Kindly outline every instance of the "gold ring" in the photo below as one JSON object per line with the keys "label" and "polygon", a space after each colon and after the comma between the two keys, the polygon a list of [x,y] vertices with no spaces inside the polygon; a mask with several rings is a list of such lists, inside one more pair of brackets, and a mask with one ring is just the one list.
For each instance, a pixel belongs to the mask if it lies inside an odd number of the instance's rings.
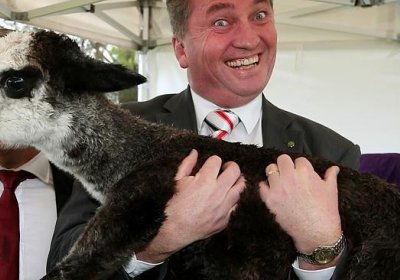
{"label": "gold ring", "polygon": [[267,176],[269,176],[275,173],[279,173],[279,170],[271,170],[273,171],[269,171],[267,174]]}

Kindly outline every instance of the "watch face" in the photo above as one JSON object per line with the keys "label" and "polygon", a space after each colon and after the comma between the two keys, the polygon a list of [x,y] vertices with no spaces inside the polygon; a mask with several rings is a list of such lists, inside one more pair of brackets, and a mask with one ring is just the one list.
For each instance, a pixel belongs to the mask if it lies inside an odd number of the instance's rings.
{"label": "watch face", "polygon": [[336,256],[336,254],[334,248],[318,248],[318,249],[314,254],[316,262],[317,262],[320,264],[324,264],[328,263],[333,260]]}

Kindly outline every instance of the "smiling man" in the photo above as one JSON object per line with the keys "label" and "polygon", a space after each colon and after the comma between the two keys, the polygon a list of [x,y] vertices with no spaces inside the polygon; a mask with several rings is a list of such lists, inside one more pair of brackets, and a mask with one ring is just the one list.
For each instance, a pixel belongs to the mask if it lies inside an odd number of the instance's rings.
{"label": "smiling man", "polygon": [[[233,130],[223,134],[223,140],[277,148],[283,151],[316,155],[357,169],[360,155],[359,147],[328,128],[300,116],[281,110],[269,102],[263,94],[274,68],[277,48],[277,41],[272,0],[166,0],[174,35],[172,41],[176,57],[181,67],[187,69],[189,88],[178,94],[163,95],[149,101],[126,105],[128,109],[148,120],[172,125],[179,128],[189,129],[203,135],[212,135],[217,131],[214,121],[218,120],[213,111],[223,109],[217,113]],[[341,233],[340,217],[338,212],[336,182],[337,169],[331,169],[323,180],[316,176],[311,165],[304,158],[293,161],[288,156],[281,156],[276,164],[266,167],[271,180],[260,185],[260,196],[270,210],[276,214],[276,219],[283,229],[291,235],[298,250],[302,254],[293,265],[290,279],[330,279],[334,273],[336,264],[345,257],[345,237]],[[165,210],[167,218],[156,237],[141,251],[135,253],[131,263],[120,271],[119,276],[114,275],[112,279],[174,279],[174,272],[169,269],[166,260],[176,252],[194,242],[205,238],[224,229],[228,224],[230,215],[235,208],[244,184],[240,177],[240,168],[232,163],[222,166],[219,158],[211,157],[194,177],[190,175],[198,155],[194,151],[182,162],[177,175],[177,191]],[[49,261],[50,268],[67,253],[97,206],[77,183],[74,195],[58,220]],[[316,260],[312,252],[316,249],[325,246],[335,247],[328,259]],[[259,279],[269,279],[266,274]]]}
{"label": "smiling man", "polygon": [[190,1],[190,15],[188,19],[186,33],[176,35],[173,40],[173,44],[178,62],[182,68],[186,68],[191,89],[199,95],[218,106],[226,108],[233,108],[245,105],[259,96],[271,76],[275,61],[277,36],[274,23],[273,11],[269,1]]}

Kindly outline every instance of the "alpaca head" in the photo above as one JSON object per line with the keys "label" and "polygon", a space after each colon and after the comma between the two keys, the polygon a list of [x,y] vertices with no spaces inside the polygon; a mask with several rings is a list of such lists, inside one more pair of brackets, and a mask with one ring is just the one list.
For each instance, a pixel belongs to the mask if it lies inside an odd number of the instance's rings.
{"label": "alpaca head", "polygon": [[68,132],[74,118],[72,108],[84,95],[96,95],[129,88],[145,82],[145,78],[137,73],[131,72],[120,65],[105,63],[86,56],[75,42],[66,36],[46,31],[42,31],[35,33],[11,32],[0,38],[0,143],[7,146],[19,146],[34,145],[51,135],[53,139],[61,138]]}

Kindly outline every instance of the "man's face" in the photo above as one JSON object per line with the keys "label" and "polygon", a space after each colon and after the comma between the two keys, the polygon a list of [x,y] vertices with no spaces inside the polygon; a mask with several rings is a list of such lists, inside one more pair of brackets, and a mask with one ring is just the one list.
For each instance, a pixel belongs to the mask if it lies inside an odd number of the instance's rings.
{"label": "man's face", "polygon": [[181,67],[187,68],[189,81],[193,89],[202,96],[223,107],[235,107],[240,106],[250,101],[264,89],[271,75],[275,62],[277,38],[274,22],[273,10],[268,0],[190,0],[191,13],[188,23],[188,31],[182,40],[174,39],[175,52]]}

